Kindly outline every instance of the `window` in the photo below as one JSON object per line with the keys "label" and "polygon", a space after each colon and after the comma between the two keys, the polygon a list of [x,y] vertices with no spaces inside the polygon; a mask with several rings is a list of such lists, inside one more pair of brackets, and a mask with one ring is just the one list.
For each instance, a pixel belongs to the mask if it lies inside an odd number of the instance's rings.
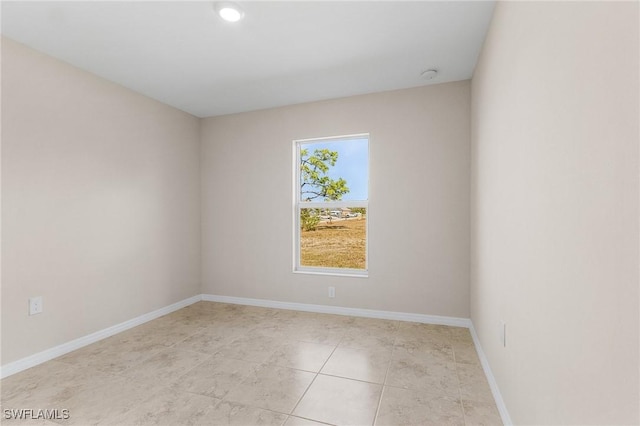
{"label": "window", "polygon": [[294,218],[294,231],[295,257],[294,268],[296,272],[342,274],[366,276],[368,268],[367,259],[369,154],[369,134],[354,135],[329,138],[299,140],[295,141]]}

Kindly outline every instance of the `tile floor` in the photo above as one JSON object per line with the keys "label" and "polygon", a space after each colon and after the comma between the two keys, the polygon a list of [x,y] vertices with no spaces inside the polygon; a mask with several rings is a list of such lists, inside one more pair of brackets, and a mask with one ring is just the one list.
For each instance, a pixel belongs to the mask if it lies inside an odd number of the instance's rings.
{"label": "tile floor", "polygon": [[200,302],[5,379],[1,382],[2,409],[67,409],[71,418],[66,420],[21,422],[3,419],[3,424],[72,425],[136,425],[140,424],[193,425],[393,425],[499,425],[501,421],[467,329],[404,322],[309,313],[207,302]]}

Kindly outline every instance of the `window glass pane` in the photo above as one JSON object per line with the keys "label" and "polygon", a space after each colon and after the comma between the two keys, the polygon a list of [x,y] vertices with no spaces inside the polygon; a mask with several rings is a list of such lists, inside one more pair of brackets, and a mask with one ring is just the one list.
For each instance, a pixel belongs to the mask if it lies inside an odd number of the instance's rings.
{"label": "window glass pane", "polygon": [[342,200],[346,201],[357,200],[361,201],[368,200],[368,137],[359,137],[340,141],[309,142],[300,144],[300,201],[317,201]]}
{"label": "window glass pane", "polygon": [[366,225],[367,219],[366,208],[334,208],[320,209],[300,208],[300,266],[306,267],[366,269]]}

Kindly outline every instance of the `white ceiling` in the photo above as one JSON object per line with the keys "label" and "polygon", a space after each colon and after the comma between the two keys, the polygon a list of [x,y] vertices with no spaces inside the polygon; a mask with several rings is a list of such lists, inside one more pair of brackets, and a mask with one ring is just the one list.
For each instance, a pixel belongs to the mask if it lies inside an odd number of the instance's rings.
{"label": "white ceiling", "polygon": [[[167,1],[163,2],[2,2],[2,31],[3,35],[155,99],[200,117],[212,116],[339,97],[467,79],[471,77],[491,18],[494,2],[475,1],[465,2],[305,2],[240,2],[246,14],[244,20],[234,24],[224,22],[213,13],[212,2]],[[421,71],[436,67],[440,72],[433,81],[421,79]]]}

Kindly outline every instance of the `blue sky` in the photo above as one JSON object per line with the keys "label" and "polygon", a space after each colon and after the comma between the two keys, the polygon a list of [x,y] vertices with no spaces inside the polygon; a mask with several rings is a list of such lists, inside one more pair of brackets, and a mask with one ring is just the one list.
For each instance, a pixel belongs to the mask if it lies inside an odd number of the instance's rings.
{"label": "blue sky", "polygon": [[356,138],[346,140],[312,143],[305,143],[302,148],[307,149],[310,155],[317,149],[327,149],[338,152],[338,159],[335,166],[329,169],[328,174],[332,179],[344,178],[350,191],[341,198],[345,201],[354,200],[368,200],[368,138]]}

